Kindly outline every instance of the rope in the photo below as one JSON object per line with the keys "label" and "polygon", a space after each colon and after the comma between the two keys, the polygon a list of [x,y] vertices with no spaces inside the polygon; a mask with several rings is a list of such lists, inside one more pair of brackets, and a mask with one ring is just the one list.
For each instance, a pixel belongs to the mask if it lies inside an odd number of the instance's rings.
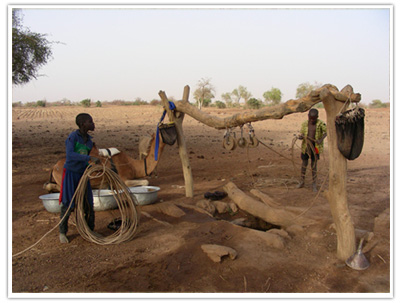
{"label": "rope", "polygon": [[313,207],[316,201],[316,200],[320,193],[328,177],[328,174],[326,174],[324,179],[323,183],[322,183],[320,188],[316,195],[315,195],[308,208],[307,208],[302,212],[295,217],[290,220],[291,221],[289,222],[294,221],[305,214],[307,212]]}
{"label": "rope", "polygon": [[[131,195],[129,189],[116,173],[103,165],[95,165],[87,168],[76,190],[76,225],[79,233],[87,241],[102,245],[117,244],[131,240],[136,235],[139,218],[139,214],[136,208],[136,204]],[[117,203],[121,216],[121,225],[119,229],[112,234],[105,237],[97,233],[90,230],[85,219],[84,207],[87,183],[88,183],[89,179],[97,178],[98,174],[93,177],[93,174],[100,172],[104,179],[109,185],[112,193]]]}
{"label": "rope", "polygon": [[[323,188],[327,179],[329,174],[326,174],[320,188],[308,207],[302,212],[290,220],[290,221],[294,221],[305,214],[307,212],[313,207]],[[293,138],[291,148],[291,153],[292,157],[290,160],[289,158],[270,147],[266,145],[266,144],[259,140],[260,143],[274,152],[280,156],[292,162],[294,170],[296,165],[296,164],[294,160],[294,146],[296,142],[299,138],[297,136]],[[315,153],[314,146],[312,143],[312,141],[316,142],[317,141],[311,138],[306,138],[306,142],[307,146],[314,154],[315,157]],[[247,148],[247,154],[248,160],[250,163],[249,154],[249,148]],[[253,180],[253,184],[255,184],[256,183],[253,176],[252,175]],[[284,184],[287,189],[287,186],[284,182]]]}
{"label": "rope", "polygon": [[286,159],[292,162],[293,163],[294,163],[293,159],[291,159],[280,153],[275,150],[264,143],[260,140],[259,139],[259,143],[266,147],[277,154]]}
{"label": "rope", "polygon": [[[23,250],[11,256],[14,257],[18,256],[31,249],[44,239],[48,235],[58,227],[69,211],[73,201],[75,201],[76,209],[76,227],[81,236],[87,241],[102,245],[123,243],[130,240],[136,235],[139,218],[139,214],[135,202],[130,194],[129,189],[116,173],[104,165],[91,165],[87,167],[79,183],[69,206],[63,218],[51,229],[40,238],[37,242]],[[90,230],[85,219],[84,208],[87,184],[90,179],[98,178],[100,177],[104,177],[103,181],[108,181],[112,193],[117,203],[121,216],[121,227],[114,233],[106,237]]]}

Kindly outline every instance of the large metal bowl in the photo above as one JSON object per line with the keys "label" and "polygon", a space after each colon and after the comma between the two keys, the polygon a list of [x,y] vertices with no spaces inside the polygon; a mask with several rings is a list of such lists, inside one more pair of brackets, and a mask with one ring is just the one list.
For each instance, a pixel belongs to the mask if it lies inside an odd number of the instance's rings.
{"label": "large metal bowl", "polygon": [[[112,191],[102,189],[104,190],[93,190],[93,207],[94,211],[100,211],[118,208],[118,205],[113,195]],[[59,193],[53,193],[49,194],[43,195],[39,197],[41,199],[44,206],[46,210],[52,213],[59,213],[61,210],[61,206],[59,203]]]}
{"label": "large metal bowl", "polygon": [[160,189],[159,187],[153,186],[139,186],[137,187],[129,187],[129,190],[131,193],[136,199],[138,205],[146,205],[154,203],[157,199],[157,194]]}
{"label": "large metal bowl", "polygon": [[[93,195],[94,211],[101,211],[118,208],[118,205],[112,191],[108,189],[102,189],[100,190],[93,190]],[[154,186],[140,186],[138,187],[129,187],[130,194],[136,201],[138,205],[146,205],[154,203],[157,199],[157,193],[161,188]],[[59,193],[53,193],[49,194],[46,194],[39,197],[41,199],[44,206],[47,211],[53,213],[59,213],[61,210],[61,206],[59,203]]]}
{"label": "large metal bowl", "polygon": [[46,194],[39,197],[41,199],[44,206],[47,211],[53,213],[59,213],[61,210],[61,206],[59,203],[59,193],[53,193],[49,194]]}
{"label": "large metal bowl", "polygon": [[94,211],[100,211],[119,208],[118,207],[118,205],[112,191],[107,189],[104,189],[100,190],[93,190],[93,205]]}

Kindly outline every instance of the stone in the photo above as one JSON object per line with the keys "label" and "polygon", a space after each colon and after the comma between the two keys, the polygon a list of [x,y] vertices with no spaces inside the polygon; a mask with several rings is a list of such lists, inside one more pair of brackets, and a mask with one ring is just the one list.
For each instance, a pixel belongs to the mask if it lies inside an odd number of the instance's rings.
{"label": "stone", "polygon": [[266,232],[276,234],[284,238],[291,239],[291,238],[287,231],[286,231],[282,229],[281,229],[273,228],[275,229],[271,229]]}
{"label": "stone", "polygon": [[286,231],[290,234],[295,234],[293,235],[298,234],[304,232],[304,228],[302,226],[294,224],[295,225],[292,225],[286,228]]}
{"label": "stone", "polygon": [[205,244],[201,245],[201,247],[204,252],[205,252],[212,261],[217,263],[221,262],[223,256],[229,256],[233,261],[237,256],[237,251],[232,248],[225,246],[213,244]]}
{"label": "stone", "polygon": [[232,202],[228,204],[229,207],[232,212],[233,213],[239,212],[237,211],[239,210],[236,204]]}
{"label": "stone", "polygon": [[201,200],[196,203],[196,206],[202,209],[203,209],[212,215],[215,213],[216,209],[212,202],[208,200]]}
{"label": "stone", "polygon": [[245,218],[238,218],[236,219],[235,219],[231,221],[229,221],[233,224],[244,227],[251,227],[251,223]]}
{"label": "stone", "polygon": [[172,217],[177,218],[181,217],[185,215],[185,212],[177,206],[172,203],[168,202],[162,202],[164,203],[160,203],[147,205],[142,206],[142,209],[147,212],[156,212],[164,214]]}
{"label": "stone", "polygon": [[229,207],[227,203],[219,201],[214,201],[213,203],[216,209],[219,214],[227,213],[229,211]]}
{"label": "stone", "polygon": [[283,238],[279,235],[262,231],[252,229],[248,229],[247,231],[250,236],[256,237],[264,241],[264,242],[267,246],[272,247],[278,249],[284,249],[285,245],[285,242]]}

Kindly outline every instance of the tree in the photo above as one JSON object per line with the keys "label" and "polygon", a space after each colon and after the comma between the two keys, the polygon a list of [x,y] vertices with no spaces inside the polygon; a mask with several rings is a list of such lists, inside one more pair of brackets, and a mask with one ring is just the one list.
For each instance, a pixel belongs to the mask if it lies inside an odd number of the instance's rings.
{"label": "tree", "polygon": [[215,101],[215,104],[217,108],[226,108],[226,104],[223,102],[219,100]]}
{"label": "tree", "polygon": [[248,100],[246,104],[248,108],[253,109],[257,109],[261,108],[262,104],[262,101],[258,99],[254,98],[252,98]]}
{"label": "tree", "polygon": [[240,95],[244,100],[247,105],[248,100],[252,97],[252,94],[248,91],[246,87],[240,85],[238,88],[239,93]]}
{"label": "tree", "polygon": [[25,84],[39,76],[38,71],[51,57],[52,53],[50,46],[53,42],[48,41],[45,37],[47,35],[31,32],[29,28],[24,28],[22,24],[22,19],[19,15],[20,10],[13,9],[12,14],[12,81],[14,85],[18,85]]}
{"label": "tree", "polygon": [[232,107],[232,98],[231,93],[228,92],[223,94],[222,93],[221,97],[224,101],[226,104],[226,106],[231,107]]}
{"label": "tree", "polygon": [[90,107],[91,105],[91,99],[85,99],[83,100],[82,101],[81,99],[80,104],[85,107]]}
{"label": "tree", "polygon": [[376,99],[372,101],[369,106],[371,108],[383,108],[387,107],[387,104],[383,103],[381,100],[377,99]]}
{"label": "tree", "polygon": [[296,91],[296,98],[300,98],[304,97],[309,93],[314,90],[315,90],[322,86],[320,83],[315,82],[314,84],[310,84],[309,82],[304,82],[306,83],[301,83],[298,87]]}
{"label": "tree", "polygon": [[271,90],[264,92],[263,96],[267,105],[276,105],[280,103],[281,103],[282,94],[280,90],[280,89],[272,87]]}
{"label": "tree", "polygon": [[193,95],[196,101],[198,107],[201,111],[201,109],[205,100],[214,98],[214,96],[213,92],[215,92],[215,90],[212,84],[211,83],[211,79],[207,78],[202,78],[202,79],[198,81],[198,87],[195,91]]}
{"label": "tree", "polygon": [[235,97],[235,103],[238,104],[239,104],[241,99],[243,98],[246,104],[249,99],[250,99],[252,95],[251,93],[247,91],[247,88],[241,85],[240,84],[238,88],[233,90],[231,94],[232,95]]}
{"label": "tree", "polygon": [[39,100],[36,102],[36,106],[41,107],[46,107],[46,102],[47,104],[46,100]]}

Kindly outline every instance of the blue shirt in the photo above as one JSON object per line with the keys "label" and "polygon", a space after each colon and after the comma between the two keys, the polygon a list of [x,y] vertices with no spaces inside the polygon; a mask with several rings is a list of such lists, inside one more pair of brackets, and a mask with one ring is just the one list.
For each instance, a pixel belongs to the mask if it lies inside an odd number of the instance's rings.
{"label": "blue shirt", "polygon": [[89,155],[91,150],[93,146],[92,137],[88,135],[86,143],[78,129],[69,135],[65,142],[66,146],[66,160],[64,166],[67,170],[83,174],[87,166],[90,159]]}

